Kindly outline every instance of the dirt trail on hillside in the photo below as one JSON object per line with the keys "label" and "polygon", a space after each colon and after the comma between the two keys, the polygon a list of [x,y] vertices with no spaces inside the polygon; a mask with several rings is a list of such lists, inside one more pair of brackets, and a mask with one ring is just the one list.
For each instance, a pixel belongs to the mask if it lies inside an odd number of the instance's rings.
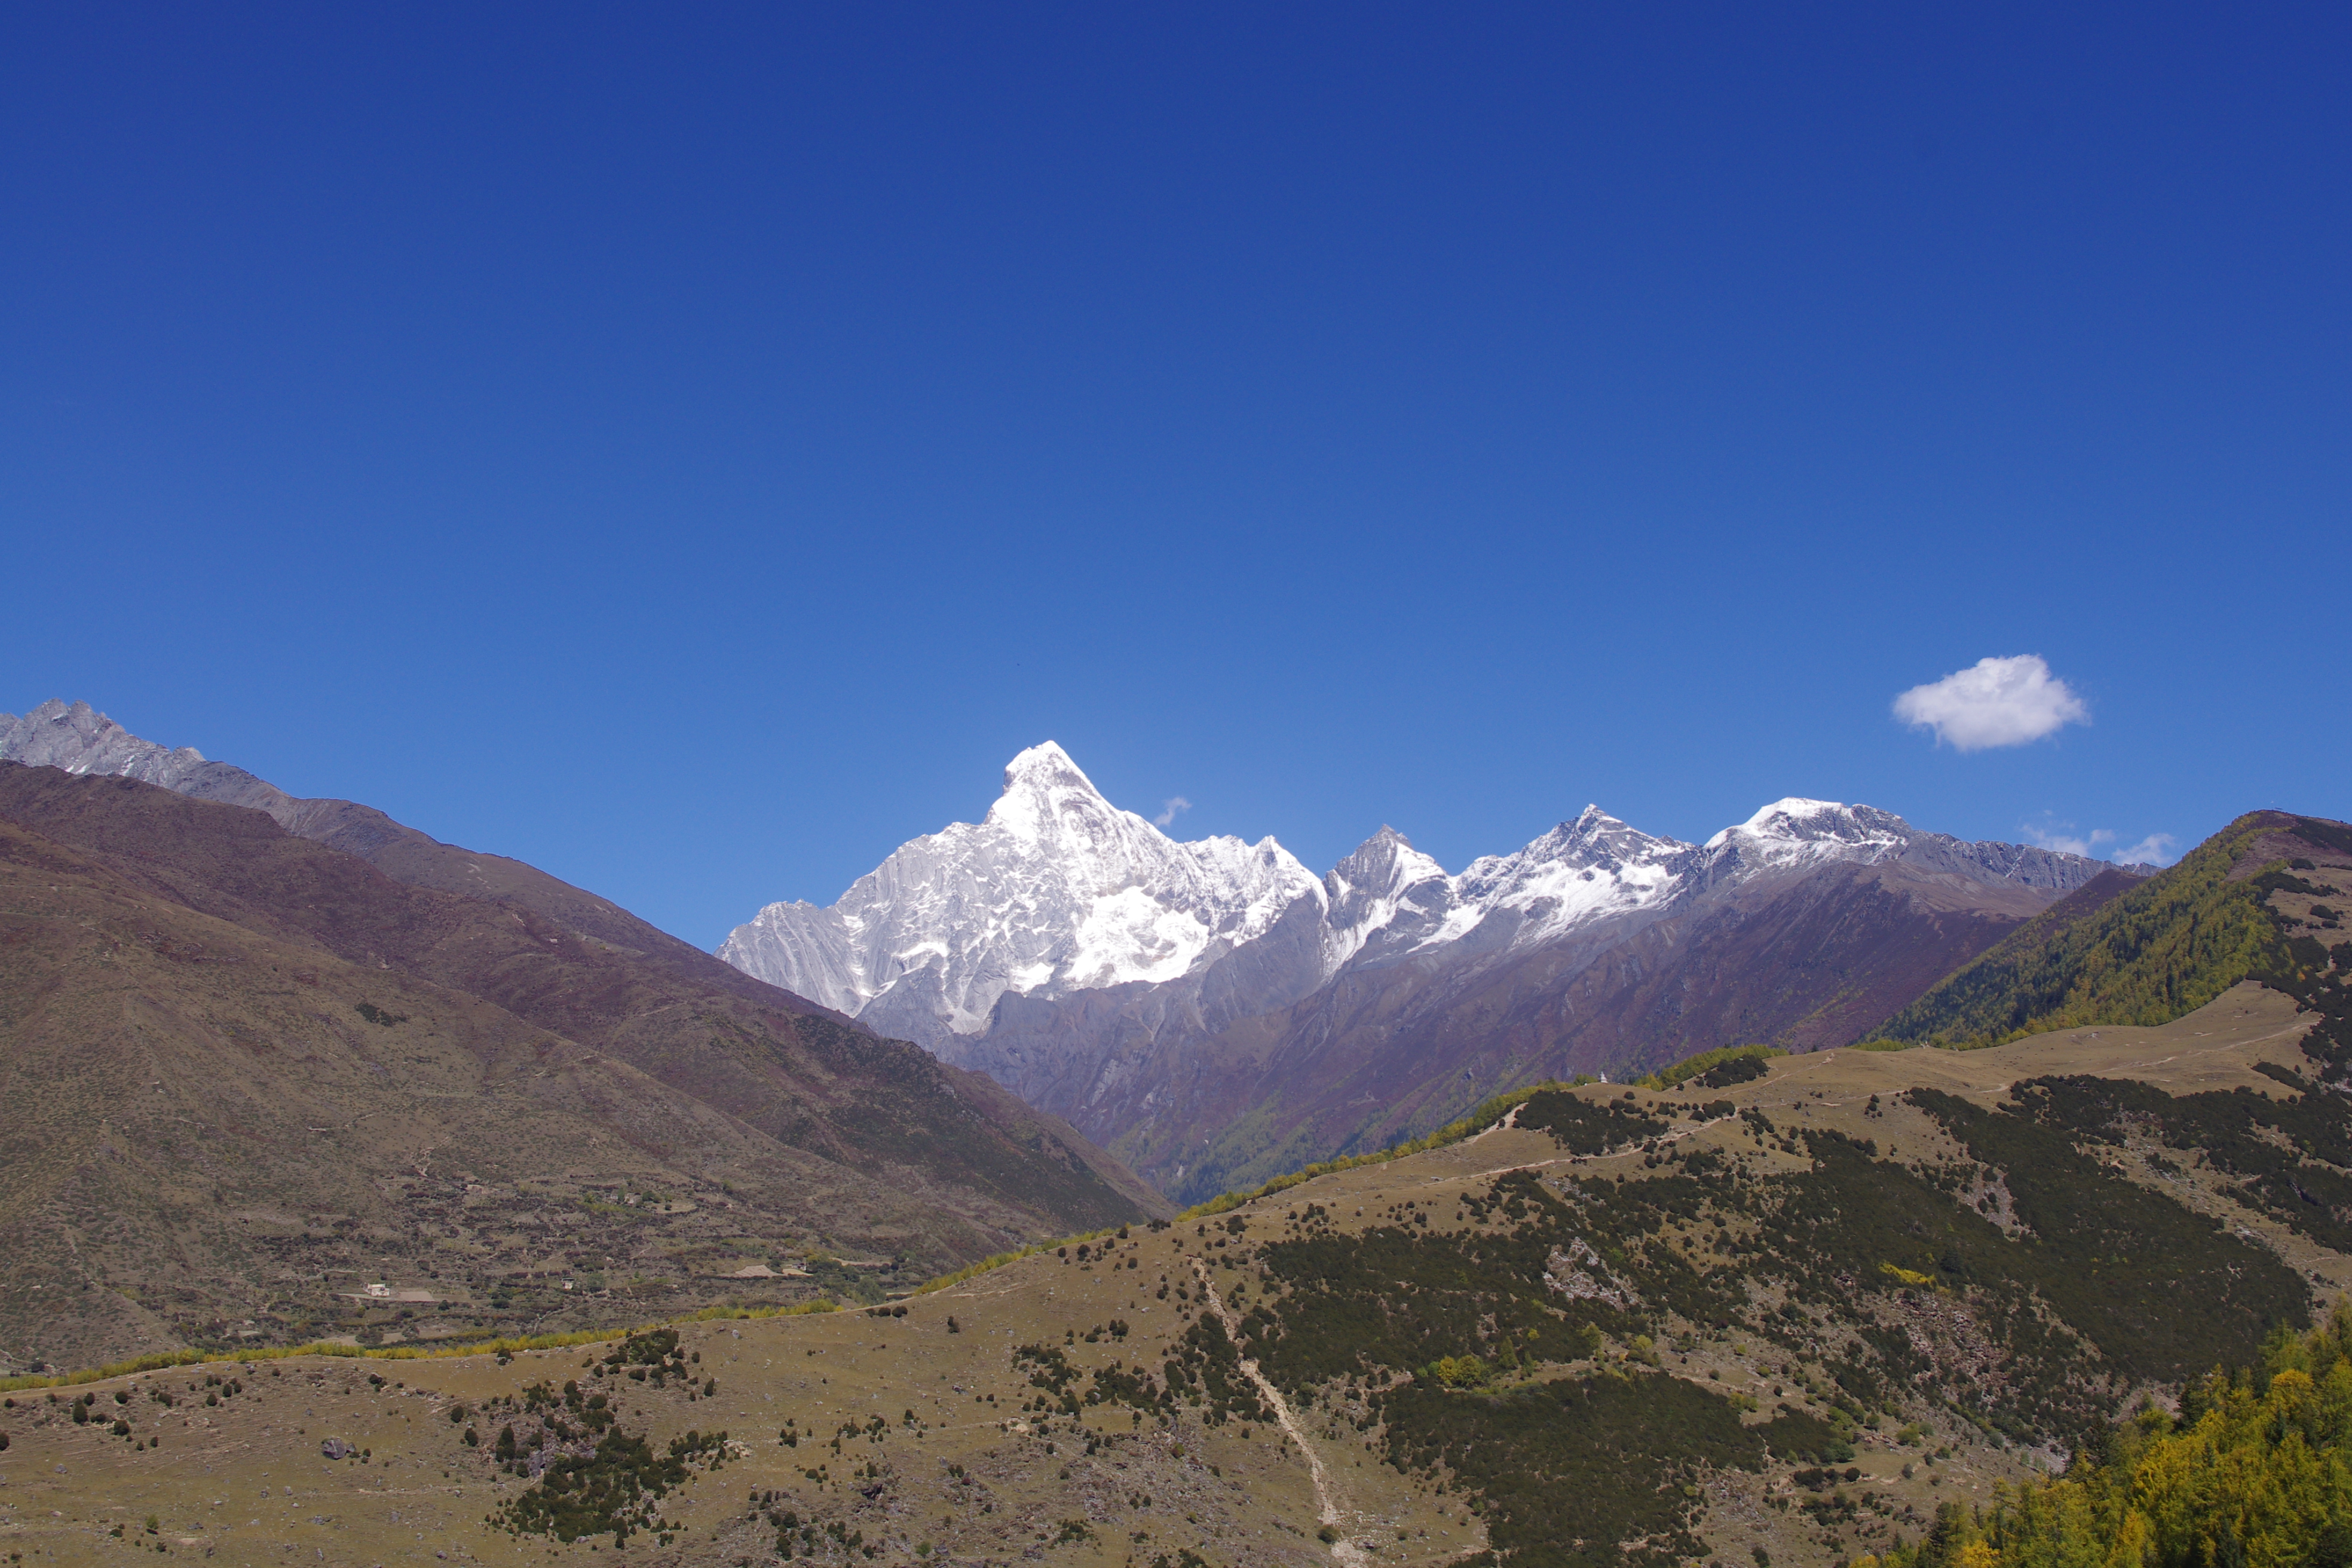
{"label": "dirt trail on hillside", "polygon": [[[1342,1518],[1338,1491],[1316,1447],[1311,1442],[1283,1394],[1266,1378],[1255,1359],[1244,1357],[1238,1364],[1276,1413],[1277,1422],[1307,1459],[1317,1500],[1319,1523],[1336,1529],[1340,1526]],[[1241,1341],[1239,1321],[1215,1289],[1205,1263],[1195,1258],[1192,1265],[1209,1304],[1238,1350]],[[1347,1568],[1366,1568],[1370,1559],[1359,1542],[1343,1536],[1331,1546],[1333,1556]]]}

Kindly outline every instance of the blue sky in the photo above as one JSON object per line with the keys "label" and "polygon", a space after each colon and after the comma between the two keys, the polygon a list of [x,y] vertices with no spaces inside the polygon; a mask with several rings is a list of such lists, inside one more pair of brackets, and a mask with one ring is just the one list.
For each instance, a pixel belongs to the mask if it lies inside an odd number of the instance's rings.
{"label": "blue sky", "polygon": [[[0,527],[10,568],[0,710],[83,697],[147,737],[241,763],[298,794],[355,796],[448,840],[526,858],[707,945],[771,898],[829,899],[904,837],[985,812],[1013,752],[1052,736],[1124,805],[1190,800],[1177,832],[1274,835],[1319,870],[1385,821],[1456,869],[1597,802],[1647,830],[1698,838],[1784,794],[1866,801],[1967,837],[2196,837],[2260,805],[2352,816],[2341,626],[2352,405],[2352,24],[2342,7],[1350,6],[13,7],[0,24]],[[1896,694],[1996,658],[2038,655],[2088,717],[2026,743],[1964,750],[1894,717]]]}

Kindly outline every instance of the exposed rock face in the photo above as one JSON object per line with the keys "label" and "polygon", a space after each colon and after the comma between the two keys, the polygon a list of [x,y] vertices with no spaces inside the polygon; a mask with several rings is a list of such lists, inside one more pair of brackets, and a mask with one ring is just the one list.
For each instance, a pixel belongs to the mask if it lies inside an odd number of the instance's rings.
{"label": "exposed rock face", "polygon": [[267,811],[283,826],[293,827],[298,802],[242,768],[205,759],[194,747],[173,749],[137,737],[83,700],[68,704],[54,698],[20,717],[0,713],[0,760],[58,768],[68,773],[123,776],[159,785],[186,795]]}
{"label": "exposed rock face", "polygon": [[1549,1255],[1543,1282],[1549,1289],[1570,1300],[1596,1300],[1622,1310],[1641,1306],[1642,1299],[1633,1287],[1613,1272],[1589,1242],[1579,1237],[1570,1238],[1566,1250],[1555,1247]]}

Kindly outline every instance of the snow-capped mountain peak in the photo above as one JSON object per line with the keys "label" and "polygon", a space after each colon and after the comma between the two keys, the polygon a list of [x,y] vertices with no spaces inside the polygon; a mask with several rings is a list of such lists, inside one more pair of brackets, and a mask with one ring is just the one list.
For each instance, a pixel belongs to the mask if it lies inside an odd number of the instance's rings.
{"label": "snow-capped mountain peak", "polygon": [[1138,982],[1164,983],[1193,973],[1267,931],[1302,900],[1321,918],[1324,886],[1270,837],[1253,846],[1231,837],[1177,843],[1142,817],[1112,805],[1062,748],[1050,741],[1021,752],[1005,769],[1003,793],[980,824],[957,824],[904,845],[827,909],[801,902],[772,903],[730,936],[719,956],[755,975],[934,1047],[985,1029],[995,1003],[1008,992],[1049,996]]}
{"label": "snow-capped mountain peak", "polygon": [[1432,880],[1451,881],[1437,860],[1414,847],[1405,835],[1384,824],[1375,834],[1339,863],[1324,880],[1331,898],[1334,921],[1342,921],[1342,907],[1356,908],[1368,900],[1391,900]]}
{"label": "snow-capped mountain peak", "polygon": [[1774,835],[1787,829],[1797,828],[1818,818],[1837,816],[1847,809],[1842,803],[1791,796],[1766,804],[1742,823],[1725,827],[1706,841],[1706,847],[1713,849],[1722,847],[1736,835]]}
{"label": "snow-capped mountain peak", "polygon": [[1052,832],[1066,812],[1082,818],[1129,815],[1118,813],[1085,773],[1058,744],[1050,740],[1020,752],[1004,769],[1003,794],[984,818],[984,825],[1034,840]]}
{"label": "snow-capped mountain peak", "polygon": [[1327,973],[1336,971],[1360,955],[1370,958],[1411,949],[1443,925],[1456,905],[1454,880],[1435,859],[1415,848],[1403,835],[1386,825],[1338,864],[1325,878],[1329,929],[1325,946]]}
{"label": "snow-capped mountain peak", "polygon": [[1444,925],[1419,944],[1424,949],[1467,940],[1479,946],[1524,947],[1603,918],[1662,905],[1673,895],[1689,864],[1692,846],[1641,832],[1591,804],[1577,817],[1558,826],[1514,854],[1475,859],[1453,884],[1457,904]]}
{"label": "snow-capped mountain peak", "polygon": [[1705,849],[1718,865],[1730,860],[1749,870],[1822,860],[1874,860],[1900,853],[1914,835],[1904,819],[1870,806],[1790,796],[1765,805],[1743,823],[1721,830],[1706,842]]}
{"label": "snow-capped mountain peak", "polygon": [[1999,842],[1972,842],[1916,828],[1900,816],[1873,806],[1790,797],[1768,805],[1745,822],[1717,833],[1704,847],[1706,880],[1712,885],[1771,871],[1806,868],[1831,862],[1876,865],[1895,860],[1947,870],[1975,880],[2068,889],[2095,875],[2105,863],[2051,850]]}

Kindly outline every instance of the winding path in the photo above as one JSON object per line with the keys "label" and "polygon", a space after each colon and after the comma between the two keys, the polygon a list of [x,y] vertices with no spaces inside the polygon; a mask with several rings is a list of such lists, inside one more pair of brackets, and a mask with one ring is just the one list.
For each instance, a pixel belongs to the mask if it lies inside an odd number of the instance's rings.
{"label": "winding path", "polygon": [[[1297,1419],[1287,1400],[1264,1373],[1255,1358],[1242,1357],[1238,1364],[1275,1412],[1278,1424],[1307,1458],[1317,1499],[1319,1523],[1336,1530],[1343,1523],[1338,1489],[1320,1455]],[[1192,1266],[1209,1304],[1238,1350],[1241,1343],[1240,1323],[1216,1289],[1203,1259],[1193,1258]],[[1333,1556],[1347,1568],[1365,1568],[1370,1558],[1359,1542],[1343,1535],[1331,1545]]]}

